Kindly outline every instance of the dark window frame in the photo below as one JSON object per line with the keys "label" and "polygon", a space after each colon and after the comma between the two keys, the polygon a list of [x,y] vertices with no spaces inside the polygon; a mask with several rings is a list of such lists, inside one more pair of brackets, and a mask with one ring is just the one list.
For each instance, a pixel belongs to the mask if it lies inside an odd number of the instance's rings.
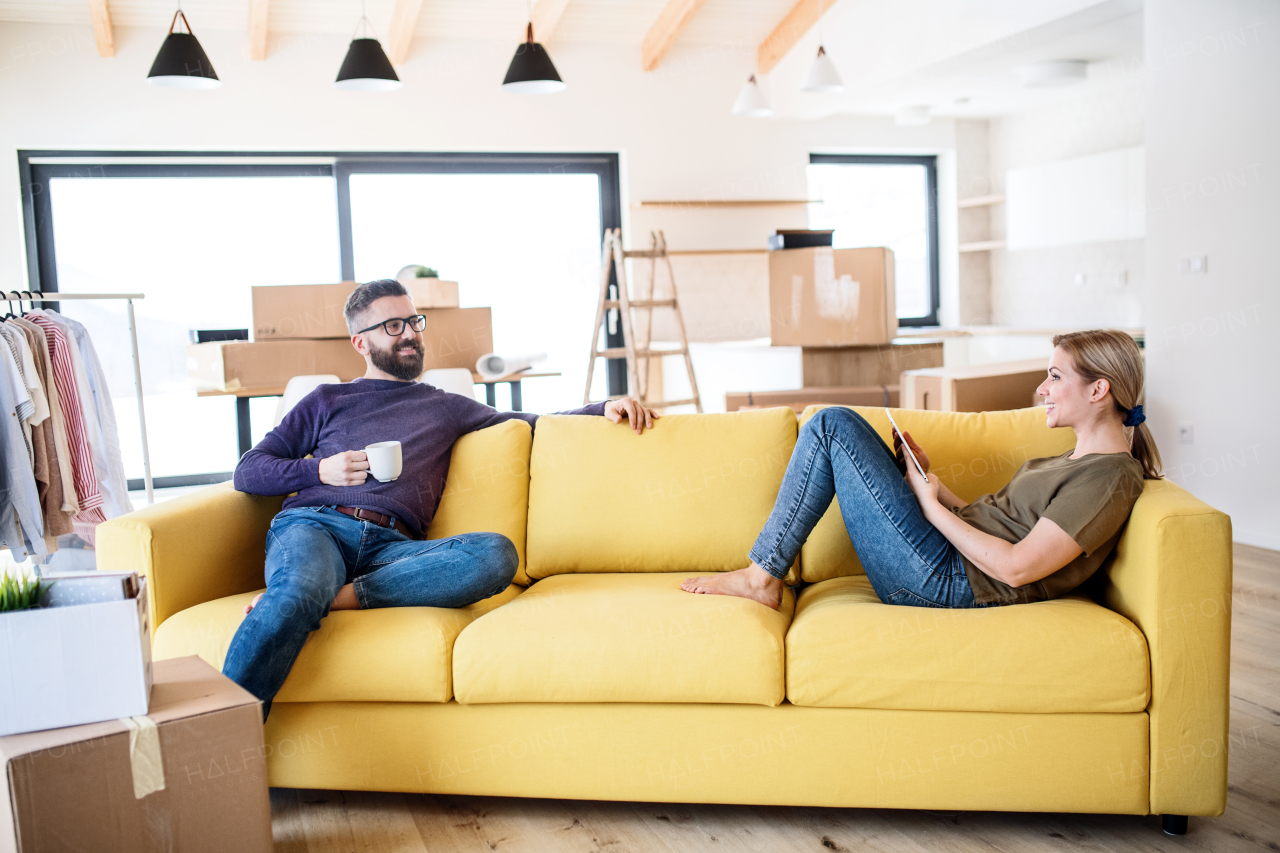
{"label": "dark window frame", "polygon": [[[51,198],[46,188],[52,178],[177,177],[268,177],[291,176],[333,177],[335,181],[341,275],[344,281],[354,279],[354,258],[349,183],[352,173],[534,174],[539,173],[591,173],[599,177],[601,240],[605,230],[621,227],[621,190],[619,154],[603,152],[520,153],[490,152],[207,151],[52,150],[21,149],[17,152],[29,288],[46,293],[58,292]],[[610,359],[607,366],[609,395],[627,394],[625,359]],[[157,487],[197,485],[231,478],[229,473],[156,478]],[[164,163],[165,158],[280,159],[280,163]],[[617,335],[607,335],[606,346],[623,346],[620,326]],[[145,158],[162,162],[144,163],[110,162],[124,158]],[[292,163],[288,160],[331,159],[333,163]],[[55,159],[62,162],[32,163],[41,159]],[[616,299],[616,276],[611,281]]]}
{"label": "dark window frame", "polygon": [[939,325],[940,300],[940,269],[938,201],[937,155],[810,154],[810,164],[859,165],[911,165],[924,166],[926,170],[927,234],[930,254],[929,273],[929,294],[930,310],[928,314],[918,317],[900,317],[898,321],[900,326],[914,327]]}

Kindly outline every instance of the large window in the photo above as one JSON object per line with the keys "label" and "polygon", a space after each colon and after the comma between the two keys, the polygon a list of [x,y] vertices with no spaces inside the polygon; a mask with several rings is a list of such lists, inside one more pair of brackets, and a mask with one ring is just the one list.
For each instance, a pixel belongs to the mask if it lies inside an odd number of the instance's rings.
{"label": "large window", "polygon": [[900,325],[936,325],[938,321],[939,277],[936,158],[929,156],[852,155],[811,155],[807,173],[810,197],[823,203],[810,206],[809,224],[812,229],[834,229],[834,246],[838,248],[885,246],[894,250],[896,281],[896,307]]}
{"label": "large window", "polygon": [[[525,382],[523,407],[535,412],[580,406],[595,305],[601,229],[620,225],[617,155],[375,155],[320,153],[266,155],[19,151],[31,286],[49,292],[144,292],[147,298],[135,303],[153,473],[159,486],[225,479],[238,459],[236,400],[228,396],[198,397],[185,377],[189,329],[250,329],[250,287],[392,277],[405,264],[424,263],[459,281],[463,306],[492,305],[495,350],[549,352],[545,367],[565,375]],[[57,308],[88,326],[106,370],[119,424],[125,469],[132,481],[143,476],[127,322],[123,303],[65,301]],[[250,400],[253,442],[272,426],[275,398]],[[621,393],[617,368],[610,370],[610,393]]]}

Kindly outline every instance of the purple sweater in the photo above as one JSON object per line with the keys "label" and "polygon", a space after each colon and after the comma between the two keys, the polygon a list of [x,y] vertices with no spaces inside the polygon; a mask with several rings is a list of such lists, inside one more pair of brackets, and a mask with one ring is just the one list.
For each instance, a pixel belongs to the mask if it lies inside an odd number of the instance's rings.
{"label": "purple sweater", "polygon": [[[264,496],[297,493],[285,499],[284,508],[342,505],[369,509],[401,519],[420,536],[426,532],[437,509],[447,476],[453,444],[461,435],[517,418],[534,425],[537,414],[500,411],[465,397],[423,383],[359,378],[350,383],[322,385],[302,399],[260,443],[242,457],[234,472],[235,489]],[[321,459],[349,450],[361,450],[371,443],[398,439],[403,445],[403,471],[397,480],[384,484],[370,477],[359,486],[334,487],[321,483],[318,472]],[[556,414],[603,415],[604,402]]]}

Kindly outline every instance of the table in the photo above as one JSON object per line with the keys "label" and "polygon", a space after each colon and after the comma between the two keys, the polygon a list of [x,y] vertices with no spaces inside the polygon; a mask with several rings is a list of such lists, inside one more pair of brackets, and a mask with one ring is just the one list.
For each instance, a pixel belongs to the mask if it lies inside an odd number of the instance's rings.
{"label": "table", "polygon": [[[284,396],[285,386],[255,388],[239,389],[235,391],[197,390],[197,397],[236,396],[237,435],[239,452],[241,456],[253,447],[249,399]],[[512,411],[522,411],[522,391],[521,384],[523,379],[560,376],[560,372],[543,372],[521,371],[490,380],[473,371],[472,375],[475,383],[486,385],[486,403],[491,406],[496,405],[496,384],[507,383],[510,387]]]}

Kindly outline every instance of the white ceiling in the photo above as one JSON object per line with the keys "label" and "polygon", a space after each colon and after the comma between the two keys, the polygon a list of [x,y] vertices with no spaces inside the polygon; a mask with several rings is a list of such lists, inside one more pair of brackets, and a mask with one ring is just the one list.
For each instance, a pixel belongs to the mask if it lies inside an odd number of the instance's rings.
{"label": "white ceiling", "polygon": [[[908,106],[928,106],[935,115],[972,117],[995,116],[1053,104],[1142,71],[1142,0],[839,0],[762,82],[779,119],[815,119],[838,114],[889,114]],[[679,39],[678,46],[717,46],[742,61],[738,72],[733,62],[721,63],[726,73],[751,74],[756,45],[782,20],[796,0],[707,0]],[[417,26],[414,52],[435,39],[519,39],[527,17],[526,0],[424,0]],[[638,45],[668,0],[570,0],[551,43],[575,42]],[[353,33],[360,17],[360,0],[270,0],[269,31],[276,33]],[[0,0],[0,21],[48,22],[89,26],[88,0]],[[1045,59],[1089,59],[1090,82],[1058,90],[1025,90],[1016,75],[1020,66]],[[250,0],[184,0],[183,7],[195,30],[246,30]],[[120,27],[167,28],[176,0],[109,0],[113,23]],[[798,92],[798,85],[821,39],[840,71],[847,86],[843,94],[817,96]],[[375,35],[385,36],[396,0],[365,0]]]}

